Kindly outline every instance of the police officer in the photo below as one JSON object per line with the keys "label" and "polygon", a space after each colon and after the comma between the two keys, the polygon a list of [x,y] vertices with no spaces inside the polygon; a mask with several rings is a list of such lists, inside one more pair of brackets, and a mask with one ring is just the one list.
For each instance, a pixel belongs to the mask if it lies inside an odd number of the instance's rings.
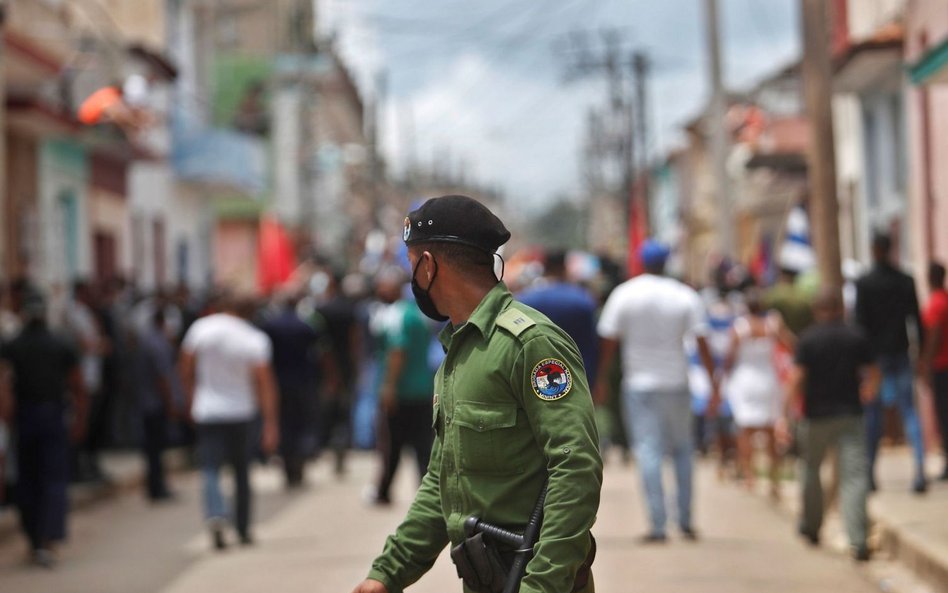
{"label": "police officer", "polygon": [[[545,482],[547,486],[542,527],[519,589],[520,593],[594,591],[589,566],[593,542],[590,532],[599,505],[602,471],[592,400],[578,349],[568,335],[537,311],[513,301],[510,291],[494,277],[494,252],[511,237],[503,223],[479,202],[464,196],[445,196],[429,200],[405,219],[404,236],[412,269],[412,289],[421,312],[436,320],[451,320],[440,336],[447,355],[435,377],[432,422],[437,433],[427,473],[405,519],[374,562],[366,580],[356,587],[353,593],[399,593],[426,573],[447,543],[457,546],[465,540],[464,521],[472,516],[510,530],[523,531]],[[551,379],[556,373],[563,375],[558,382]],[[465,580],[464,591],[472,591]]]}

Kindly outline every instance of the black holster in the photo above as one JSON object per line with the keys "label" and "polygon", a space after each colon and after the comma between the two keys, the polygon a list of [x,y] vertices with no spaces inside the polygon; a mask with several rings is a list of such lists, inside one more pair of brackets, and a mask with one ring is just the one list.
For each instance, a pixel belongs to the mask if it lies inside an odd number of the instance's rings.
{"label": "black holster", "polygon": [[453,548],[450,555],[455,565],[459,576],[468,588],[479,593],[502,593],[507,579],[510,568],[504,561],[500,553],[492,543],[485,541],[482,533],[477,533]]}
{"label": "black holster", "polygon": [[584,561],[580,566],[577,572],[574,582],[572,592],[580,591],[582,589],[587,586],[591,573],[591,567],[595,559],[597,548],[595,539],[590,532],[590,548]]}

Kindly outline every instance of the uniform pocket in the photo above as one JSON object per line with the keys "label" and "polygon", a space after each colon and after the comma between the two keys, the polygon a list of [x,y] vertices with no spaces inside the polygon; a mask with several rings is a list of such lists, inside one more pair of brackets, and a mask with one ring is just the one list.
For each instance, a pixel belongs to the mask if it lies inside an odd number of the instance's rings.
{"label": "uniform pocket", "polygon": [[455,407],[454,421],[458,426],[460,462],[460,470],[469,473],[492,474],[506,474],[521,473],[522,466],[517,458],[509,454],[516,434],[517,416],[517,405],[512,403],[493,403],[458,401]]}

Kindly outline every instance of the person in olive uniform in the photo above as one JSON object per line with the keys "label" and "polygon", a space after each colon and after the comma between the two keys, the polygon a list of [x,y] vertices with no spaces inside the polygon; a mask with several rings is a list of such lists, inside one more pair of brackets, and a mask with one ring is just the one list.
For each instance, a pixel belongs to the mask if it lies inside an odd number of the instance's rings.
{"label": "person in olive uniform", "polygon": [[[421,312],[437,320],[451,320],[440,336],[447,355],[435,377],[432,422],[437,432],[427,473],[405,519],[373,563],[367,579],[357,586],[353,593],[398,593],[424,575],[447,544],[458,545],[465,539],[464,522],[470,516],[519,532],[526,524],[545,482],[547,486],[542,527],[519,589],[520,593],[595,591],[587,559],[593,544],[590,532],[599,505],[602,469],[592,400],[578,348],[568,335],[541,313],[514,301],[506,286],[494,277],[494,251],[511,237],[501,221],[483,205],[466,196],[445,196],[428,201],[406,218],[404,236],[412,269],[412,289]],[[560,381],[551,380],[554,373],[561,373]]]}

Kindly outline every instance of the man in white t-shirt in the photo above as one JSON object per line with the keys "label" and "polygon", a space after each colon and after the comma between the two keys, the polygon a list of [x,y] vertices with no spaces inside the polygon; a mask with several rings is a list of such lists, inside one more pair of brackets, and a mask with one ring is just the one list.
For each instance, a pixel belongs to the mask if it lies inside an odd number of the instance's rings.
{"label": "man in white t-shirt", "polygon": [[219,468],[228,463],[233,469],[236,488],[234,523],[242,545],[252,544],[250,530],[251,494],[249,476],[249,464],[252,453],[255,420],[259,412],[263,419],[261,449],[268,454],[275,450],[279,437],[277,418],[277,394],[271,364],[271,343],[267,335],[248,322],[253,310],[252,303],[225,296],[220,302],[220,312],[197,320],[188,331],[182,343],[181,369],[191,416],[197,427],[197,447],[205,483],[204,492],[205,512],[215,548],[227,548],[223,530],[227,522],[228,513],[219,485]]}
{"label": "man in white t-shirt", "polygon": [[652,530],[642,540],[649,543],[666,542],[666,516],[662,479],[662,463],[666,452],[673,457],[677,486],[678,523],[684,537],[695,539],[691,514],[693,446],[688,368],[685,340],[691,336],[696,340],[700,357],[712,383],[711,412],[715,410],[720,399],[712,358],[705,335],[706,316],[702,300],[696,291],[678,281],[662,275],[670,251],[663,245],[651,240],[644,242],[640,253],[646,273],[619,285],[609,297],[602,312],[597,329],[602,341],[599,377],[595,395],[597,404],[602,405],[607,400],[608,370],[621,342],[624,410],[644,484]]}

